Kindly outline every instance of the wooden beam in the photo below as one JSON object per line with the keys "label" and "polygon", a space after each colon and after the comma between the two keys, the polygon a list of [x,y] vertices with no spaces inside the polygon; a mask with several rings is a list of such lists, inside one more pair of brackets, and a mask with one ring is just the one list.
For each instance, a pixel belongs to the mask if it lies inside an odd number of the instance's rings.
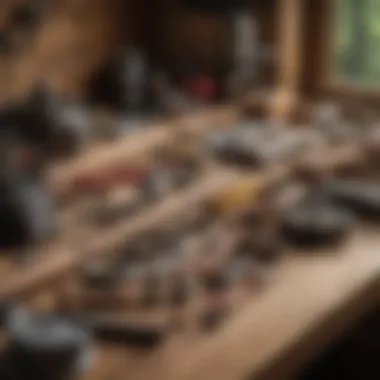
{"label": "wooden beam", "polygon": [[334,74],[333,69],[334,61],[335,25],[337,0],[305,0],[302,19],[303,25],[303,35],[302,58],[303,66],[301,69],[302,92],[306,95],[314,96],[324,93],[332,84],[334,80]]}
{"label": "wooden beam", "polygon": [[293,113],[297,103],[300,81],[300,77],[302,41],[302,0],[278,0],[277,14],[278,20],[278,27],[277,34],[278,38],[277,51],[278,67],[276,80],[278,89],[273,99],[270,113],[273,118],[288,118]]}
{"label": "wooden beam", "polygon": [[301,42],[302,33],[301,28],[302,4],[302,0],[279,0],[278,5],[278,35],[279,41],[278,45],[279,63],[278,79],[280,87],[286,88],[289,91],[297,91],[300,77]]}

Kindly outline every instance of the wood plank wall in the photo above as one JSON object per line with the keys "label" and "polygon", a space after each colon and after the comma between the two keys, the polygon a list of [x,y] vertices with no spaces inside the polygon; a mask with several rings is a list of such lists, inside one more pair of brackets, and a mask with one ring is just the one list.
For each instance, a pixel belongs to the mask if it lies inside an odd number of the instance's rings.
{"label": "wood plank wall", "polygon": [[[0,103],[8,99],[21,96],[42,76],[47,77],[59,92],[80,93],[87,75],[95,67],[124,40],[133,39],[136,32],[134,23],[127,19],[129,14],[125,12],[125,24],[123,32],[120,16],[122,5],[121,0],[55,0],[45,0],[49,7],[40,26],[35,33],[29,36],[9,54],[0,56]],[[15,33],[13,28],[8,26],[8,16],[15,5],[15,1],[1,0],[0,14],[1,18],[0,27],[7,33]]]}
{"label": "wood plank wall", "polygon": [[[229,55],[231,51],[231,28],[230,21],[222,16],[205,14],[189,11],[183,8],[179,0],[165,0],[161,11],[160,44],[161,48],[160,55],[160,59],[164,64],[171,65],[176,63],[179,64],[190,57],[195,56],[199,58],[201,64],[207,67],[215,67],[221,59]],[[271,0],[256,6],[252,4],[252,12],[258,20],[259,26],[259,34],[264,43],[271,45],[275,44],[275,8],[276,0]],[[273,65],[268,70],[273,74]]]}
{"label": "wood plank wall", "polygon": [[[177,66],[182,63],[190,56],[198,56],[201,64],[212,68],[230,51],[229,28],[228,21],[218,16],[194,14],[181,9],[179,0],[40,0],[49,5],[49,9],[43,20],[40,28],[9,55],[0,55],[0,103],[21,96],[27,92],[36,80],[43,76],[48,78],[56,90],[63,93],[81,94],[89,74],[122,44],[135,44],[147,46],[148,56],[169,67]],[[275,7],[267,6],[255,12],[258,16],[261,27],[260,34],[265,42],[272,44],[274,40]],[[15,4],[26,0],[0,0],[0,31],[13,32],[7,25],[8,17]],[[268,75],[273,74],[273,67],[269,69]]]}

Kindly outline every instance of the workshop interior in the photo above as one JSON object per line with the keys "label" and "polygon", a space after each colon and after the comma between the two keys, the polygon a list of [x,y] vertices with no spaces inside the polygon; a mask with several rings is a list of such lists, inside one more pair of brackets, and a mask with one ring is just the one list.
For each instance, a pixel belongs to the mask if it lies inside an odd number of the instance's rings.
{"label": "workshop interior", "polygon": [[379,380],[380,326],[380,62],[380,3],[364,0],[0,0],[0,195],[0,380],[357,380]]}

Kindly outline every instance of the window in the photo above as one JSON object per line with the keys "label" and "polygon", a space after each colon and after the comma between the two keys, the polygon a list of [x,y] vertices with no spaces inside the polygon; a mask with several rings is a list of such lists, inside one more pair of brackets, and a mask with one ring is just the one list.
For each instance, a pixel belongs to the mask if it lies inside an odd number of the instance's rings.
{"label": "window", "polygon": [[336,17],[336,34],[334,54],[334,65],[335,75],[341,81],[361,84],[371,86],[380,86],[380,0],[337,0]]}

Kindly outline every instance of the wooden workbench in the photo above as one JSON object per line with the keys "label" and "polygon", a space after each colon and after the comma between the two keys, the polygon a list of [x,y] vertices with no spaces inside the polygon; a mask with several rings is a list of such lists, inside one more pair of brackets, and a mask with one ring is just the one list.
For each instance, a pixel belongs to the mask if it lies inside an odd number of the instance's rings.
{"label": "wooden workbench", "polygon": [[378,251],[380,240],[377,229],[358,228],[343,248],[336,252],[292,254],[287,255],[273,272],[273,282],[260,294],[253,297],[246,307],[236,314],[218,331],[210,335],[203,335],[193,331],[175,334],[164,346],[153,352],[146,354],[130,349],[117,349],[113,347],[99,347],[96,366],[85,379],[102,380],[111,376],[115,379],[132,378],[136,380],[144,380],[153,378],[161,380],[196,380],[268,379],[275,380],[290,379],[309,360],[321,351],[364,313],[376,305],[380,283],[380,258]]}
{"label": "wooden workbench", "polygon": [[[158,351],[147,355],[138,355],[139,360],[127,359],[136,357],[136,353],[125,350],[112,356],[112,368],[119,368],[120,380],[124,376],[142,380],[154,377],[162,380],[219,379],[245,379],[251,376],[255,379],[274,380],[289,379],[310,360],[317,355],[364,314],[377,306],[380,284],[379,229],[372,226],[358,226],[344,245],[338,249],[321,252],[289,252],[280,264],[273,269],[271,282],[263,292],[255,296],[216,333],[209,335],[198,334],[194,331],[176,335]],[[105,368],[104,359],[101,355],[99,367]],[[100,375],[91,378],[102,380]],[[121,355],[121,359],[117,360],[117,355]]]}
{"label": "wooden workbench", "polygon": [[119,374],[115,379],[124,377],[145,380],[153,377],[164,380],[220,379],[224,380],[253,378],[266,380],[289,379],[310,360],[317,355],[364,314],[377,306],[380,284],[380,257],[377,252],[380,245],[379,229],[372,226],[359,226],[341,248],[322,252],[289,252],[272,272],[272,280],[261,294],[257,294],[216,333],[209,335],[203,335],[193,331],[176,334],[162,347],[157,351],[146,355],[130,350],[117,351],[113,354],[100,355],[97,369],[91,379],[102,380],[112,370],[113,374]]}
{"label": "wooden workbench", "polygon": [[[85,379],[104,380],[110,376],[116,379],[130,378],[145,380],[153,377],[164,380],[213,379],[224,380],[243,379],[252,374],[255,379],[288,379],[298,368],[322,349],[362,313],[375,305],[380,269],[380,258],[376,252],[380,239],[376,234],[377,230],[361,228],[356,231],[346,245],[337,252],[327,252],[321,255],[315,253],[299,255],[289,254],[273,270],[273,279],[261,294],[257,294],[216,333],[209,335],[200,334],[195,331],[176,334],[162,347],[155,352],[144,354],[131,350],[112,347],[97,347],[98,354],[93,371]],[[46,260],[37,261],[27,270],[20,269],[5,277],[0,292],[0,297],[33,295],[51,283],[55,283],[69,275],[94,253],[104,254],[105,249],[124,239],[134,236],[143,229],[159,225],[182,211],[184,205],[190,208],[216,189],[229,184],[241,174],[234,171],[220,170],[204,178],[183,192],[176,194],[133,218],[127,223],[123,221],[101,234],[95,235],[89,230],[82,238],[82,242],[74,241],[73,245],[62,242],[46,248],[43,253]],[[109,157],[116,158],[109,148]]]}
{"label": "wooden workbench", "polygon": [[312,253],[290,257],[284,261],[278,269],[275,283],[238,315],[223,329],[205,342],[189,357],[175,368],[171,379],[243,379],[250,375],[255,379],[288,379],[304,364],[334,339],[363,313],[376,306],[380,281],[380,258],[378,254],[380,240],[377,229],[358,229],[347,243],[341,250],[323,255]]}
{"label": "wooden workbench", "polygon": [[[144,380],[154,378],[159,380],[216,379],[226,380],[247,378],[276,380],[289,379],[306,363],[320,352],[363,314],[376,306],[380,287],[380,257],[378,253],[380,242],[378,229],[370,227],[357,229],[341,249],[323,253],[314,252],[299,254],[289,253],[273,270],[271,283],[222,326],[217,332],[205,335],[199,334],[196,330],[176,333],[161,347],[152,352],[145,353],[132,349],[103,346],[96,347],[95,366],[84,379],[98,380],[132,378],[136,380]],[[72,264],[72,255],[63,252],[54,260],[56,275],[62,271],[62,266]],[[18,290],[25,289],[30,281],[30,275],[22,276],[20,272]],[[13,284],[13,289],[2,287],[1,294],[16,291]],[[54,278],[54,269],[49,272]]]}

